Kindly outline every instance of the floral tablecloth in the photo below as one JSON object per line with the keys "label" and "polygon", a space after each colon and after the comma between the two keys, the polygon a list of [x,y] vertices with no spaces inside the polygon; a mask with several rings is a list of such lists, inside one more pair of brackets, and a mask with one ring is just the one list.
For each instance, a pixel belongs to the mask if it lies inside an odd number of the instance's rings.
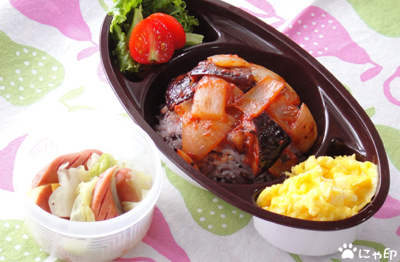
{"label": "floral tablecloth", "polygon": [[[400,2],[396,0],[338,0],[334,1],[314,0],[303,1],[291,0],[235,0],[228,2],[247,11],[276,28],[300,45],[314,56],[346,86],[371,118],[383,140],[389,160],[391,175],[391,185],[388,198],[381,210],[365,223],[365,227],[351,249],[348,243],[343,243],[337,253],[323,257],[309,257],[283,252],[267,242],[255,231],[251,216],[227,204],[209,192],[188,183],[165,166],[166,176],[150,230],[143,240],[132,251],[115,261],[351,261],[400,261]],[[38,247],[29,236],[23,221],[23,213],[17,202],[12,182],[15,156],[21,144],[39,121],[61,118],[73,112],[107,113],[131,121],[107,82],[100,63],[99,46],[99,35],[101,26],[111,1],[99,0],[1,0],[0,8],[0,261],[58,261]]]}

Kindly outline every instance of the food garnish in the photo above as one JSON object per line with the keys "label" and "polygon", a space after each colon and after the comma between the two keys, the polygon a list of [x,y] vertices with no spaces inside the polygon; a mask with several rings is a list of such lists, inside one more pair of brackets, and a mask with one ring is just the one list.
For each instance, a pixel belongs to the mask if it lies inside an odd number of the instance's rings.
{"label": "food garnish", "polygon": [[156,129],[166,142],[176,150],[181,150],[184,154],[184,159],[210,178],[217,181],[232,183],[247,183],[262,182],[280,177],[307,154],[316,141],[317,133],[317,127],[312,114],[293,89],[284,79],[275,73],[259,65],[255,65],[236,55],[221,55],[210,56],[207,60],[199,62],[197,66],[187,73],[176,77],[168,85],[166,95],[166,105],[161,111],[159,124]]}
{"label": "food garnish", "polygon": [[114,49],[111,53],[121,72],[131,73],[140,72],[144,64],[154,64],[167,62],[172,56],[174,50],[179,49],[185,46],[202,43],[203,39],[203,35],[193,33],[193,27],[199,25],[198,20],[193,16],[189,15],[186,9],[186,2],[179,0],[136,0],[132,1],[126,0],[115,0],[107,13],[113,17],[110,27],[110,32],[114,41]]}
{"label": "food garnish", "polygon": [[260,194],[257,199],[257,205],[266,210],[291,217],[316,221],[333,221],[347,218],[356,214],[370,202],[376,191],[378,180],[377,166],[371,162],[367,161],[363,162],[357,161],[355,155],[350,156],[339,156],[335,157],[323,156],[317,157],[311,156],[305,161],[293,167],[291,172],[285,173],[290,177],[281,184],[276,184],[266,188]]}
{"label": "food garnish", "polygon": [[40,207],[44,210],[56,216],[74,221],[100,221],[110,219],[129,211],[141,202],[152,185],[152,180],[150,175],[139,172],[132,167],[132,164],[125,161],[118,161],[110,154],[102,152],[98,150],[89,149],[75,153],[59,156],[42,170],[38,172],[33,181],[29,194],[32,200]]}
{"label": "food garnish", "polygon": [[144,64],[155,64],[164,63],[170,60],[172,56],[175,49],[174,37],[168,28],[162,23],[157,19],[152,18],[148,17],[137,24],[133,29],[129,43],[129,47],[130,53],[133,59],[137,62]]}

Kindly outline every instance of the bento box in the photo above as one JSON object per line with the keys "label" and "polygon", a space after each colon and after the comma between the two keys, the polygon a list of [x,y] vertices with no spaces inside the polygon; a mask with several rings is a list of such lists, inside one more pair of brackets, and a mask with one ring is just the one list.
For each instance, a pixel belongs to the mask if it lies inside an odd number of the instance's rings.
{"label": "bento box", "polygon": [[[100,48],[102,64],[107,78],[116,95],[132,119],[151,137],[167,164],[182,177],[208,190],[225,201],[254,216],[254,225],[257,231],[272,244],[287,252],[306,255],[324,255],[337,252],[341,244],[353,242],[357,237],[361,225],[375,214],[383,204],[388,193],[390,176],[387,157],[381,139],[374,125],[357,101],[331,73],[306,51],[277,30],[246,12],[227,3],[216,0],[189,1],[185,2],[190,13],[198,18],[200,26],[195,31],[205,36],[203,43],[177,50],[169,62],[152,66],[142,74],[122,74],[112,57],[113,43],[109,30],[112,17],[105,16],[100,38]],[[281,183],[286,179],[282,178],[260,183],[238,184],[213,181],[197,170],[180,156],[165,141],[156,130],[159,120],[160,110],[165,103],[165,95],[169,84],[172,79],[191,70],[201,61],[218,54],[231,54],[239,56],[245,60],[269,69],[283,77],[293,88],[308,107],[315,120],[317,127],[317,136],[314,144],[306,155],[323,156],[354,155],[361,161],[370,161],[378,166],[378,183],[376,193],[371,202],[357,214],[351,217],[336,221],[309,221],[281,215],[264,210],[256,205],[256,200],[262,189],[273,184]]]}

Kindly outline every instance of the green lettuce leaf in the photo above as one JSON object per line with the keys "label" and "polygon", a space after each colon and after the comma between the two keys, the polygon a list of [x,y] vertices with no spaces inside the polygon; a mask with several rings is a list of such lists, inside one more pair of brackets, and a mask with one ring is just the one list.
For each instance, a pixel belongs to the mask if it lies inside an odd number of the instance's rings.
{"label": "green lettuce leaf", "polygon": [[114,0],[113,5],[109,8],[108,13],[108,15],[114,16],[110,26],[110,32],[113,33],[115,26],[123,23],[127,20],[128,16],[127,16],[130,12],[130,11],[138,6],[142,1],[143,0]]}
{"label": "green lettuce leaf", "polygon": [[186,33],[187,32],[193,32],[193,26],[198,26],[199,24],[198,20],[195,17],[188,14],[188,10],[186,10],[186,3],[181,0],[158,0],[160,1],[152,0],[143,0],[142,4],[143,8],[143,16],[146,17],[153,13],[160,12],[168,14],[174,17],[177,21],[181,23]]}
{"label": "green lettuce leaf", "polygon": [[125,33],[124,33],[119,25],[114,25],[114,32],[112,33],[113,39],[114,39],[116,43],[116,47],[112,52],[112,53],[114,60],[121,72],[125,73],[126,72],[139,72],[141,65],[133,59],[130,53],[128,39]]}
{"label": "green lettuce leaf", "polygon": [[139,72],[141,65],[132,59],[129,50],[129,39],[127,36],[127,32],[129,32],[131,24],[133,17],[133,10],[141,4],[142,0],[114,0],[113,4],[108,11],[108,15],[114,16],[110,26],[110,31],[115,44],[114,43],[115,48],[112,53],[114,60],[121,72]]}

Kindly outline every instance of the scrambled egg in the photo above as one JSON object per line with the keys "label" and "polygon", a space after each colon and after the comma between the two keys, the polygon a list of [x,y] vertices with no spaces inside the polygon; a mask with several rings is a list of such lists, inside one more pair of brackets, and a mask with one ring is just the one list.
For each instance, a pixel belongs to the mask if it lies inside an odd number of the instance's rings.
{"label": "scrambled egg", "polygon": [[377,166],[370,162],[360,162],[355,159],[355,155],[350,156],[341,156],[334,158],[325,156],[316,158],[312,155],[305,161],[292,168],[292,173],[286,173],[290,176],[284,183],[274,185],[263,190],[257,200],[257,205],[266,210],[288,216],[302,219],[318,221],[331,221],[343,219],[357,214],[362,208],[370,202],[375,193],[378,179]]}

